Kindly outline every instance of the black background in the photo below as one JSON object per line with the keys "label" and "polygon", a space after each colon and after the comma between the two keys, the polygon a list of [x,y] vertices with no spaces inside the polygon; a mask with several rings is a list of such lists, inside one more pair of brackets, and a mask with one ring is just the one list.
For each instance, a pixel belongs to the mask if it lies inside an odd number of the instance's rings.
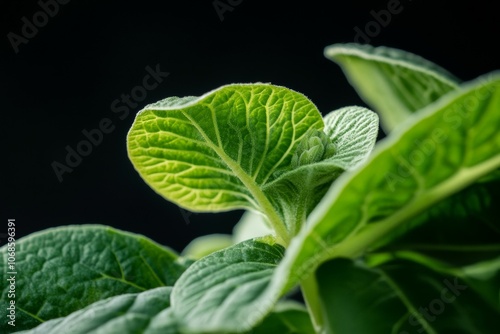
{"label": "black background", "polygon": [[[1,102],[1,210],[5,232],[8,218],[16,218],[18,237],[49,227],[71,224],[100,223],[146,235],[179,251],[195,236],[217,232],[229,232],[242,213],[196,214],[183,213],[148,187],[134,170],[126,154],[125,138],[137,111],[147,104],[169,96],[200,95],[219,86],[236,82],[270,82],[305,93],[325,113],[346,105],[363,104],[346,80],[339,67],[323,57],[323,47],[334,43],[355,41],[354,27],[364,30],[367,23],[374,20],[371,11],[386,9],[389,1],[309,1],[301,2],[244,0],[231,11],[224,12],[222,22],[213,6],[213,1],[117,1],[73,0],[59,8],[59,13],[49,20],[27,44],[21,44],[17,55],[7,37],[9,31],[20,35],[24,16],[30,20],[41,9],[37,1],[2,1],[0,72]],[[469,80],[500,67],[500,52],[498,46],[500,22],[494,1],[442,2],[401,0],[402,12],[391,17],[391,22],[370,40],[370,44],[392,46],[416,53],[443,66],[463,80]],[[73,147],[84,138],[81,131],[96,128],[102,118],[110,118],[116,127],[72,172],[63,175],[63,182],[59,182],[51,166],[52,161],[64,162],[67,144]],[[169,76],[122,121],[111,110],[111,102],[141,83],[148,65],[154,68],[157,63]]]}

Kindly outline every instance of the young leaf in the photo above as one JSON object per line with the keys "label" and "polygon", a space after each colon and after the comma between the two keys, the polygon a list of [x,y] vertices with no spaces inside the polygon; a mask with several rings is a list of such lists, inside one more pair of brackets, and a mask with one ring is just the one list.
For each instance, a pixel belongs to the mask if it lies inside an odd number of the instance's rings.
{"label": "young leaf", "polygon": [[75,312],[64,318],[59,318],[48,321],[31,330],[19,332],[25,334],[44,334],[48,333],[55,334],[86,334],[90,333],[97,334],[120,333],[124,334],[131,333],[156,334],[179,334],[175,319],[170,308],[170,299],[171,287],[159,287],[142,293],[126,294],[109,298],[92,304],[81,310]]}
{"label": "young leaf", "polygon": [[325,56],[340,65],[351,83],[365,102],[382,115],[382,124],[386,131],[390,131],[407,119],[412,113],[425,107],[447,93],[458,88],[459,80],[440,67],[416,55],[397,49],[355,44],[335,44],[325,48]]}
{"label": "young leaf", "polygon": [[274,179],[276,170],[288,167],[297,145],[310,129],[323,130],[323,120],[315,105],[303,95],[285,88],[266,84],[237,84],[221,87],[198,98],[178,99],[172,98],[167,101],[148,106],[138,113],[127,139],[129,156],[134,166],[146,183],[167,199],[192,211],[224,211],[236,209],[249,209],[263,211],[278,234],[284,238],[288,233],[262,188]]}
{"label": "young leaf", "polygon": [[378,116],[373,112],[365,108],[359,107],[347,107],[329,113],[324,117],[325,127],[325,132],[332,141],[336,151],[331,160],[346,170],[354,168],[368,157],[374,146],[377,138],[379,121]]}
{"label": "young leaf", "polygon": [[[181,322],[181,327],[189,331],[202,332],[240,332],[252,328],[258,321],[264,318],[276,301],[272,301],[269,305],[260,304],[266,310],[262,313],[257,315],[258,319],[249,318],[247,311],[249,306],[254,308],[255,302],[261,291],[268,283],[276,267],[283,256],[284,250],[283,246],[276,244],[274,239],[270,236],[246,241],[223,250],[211,254],[195,262],[181,277],[174,286],[172,297],[172,306],[176,316]],[[267,301],[261,300],[262,304]]]}
{"label": "young leaf", "polygon": [[272,182],[265,186],[265,192],[287,224],[288,231],[292,231],[292,235],[296,235],[309,214],[320,201],[334,180],[338,178],[345,170],[353,168],[367,157],[374,146],[378,130],[378,118],[376,114],[366,108],[358,107],[347,107],[329,113],[325,118],[325,131],[314,130],[300,142],[292,159],[292,169],[281,174]]}
{"label": "young leaf", "polygon": [[[158,287],[172,285],[186,268],[179,257],[171,250],[161,246],[142,236],[124,232],[108,227],[96,225],[84,225],[49,229],[21,239],[16,243],[17,266],[23,273],[16,278],[16,330],[28,329],[48,320],[65,316],[90,304],[108,297],[128,293],[139,292]],[[2,255],[0,259],[1,281],[5,282],[9,278],[6,261]],[[4,311],[10,302],[4,290],[0,300],[0,306]],[[2,321],[0,327],[2,331],[10,327],[6,321]],[[0,249],[3,254],[7,254],[6,245]]]}
{"label": "young leaf", "polygon": [[[374,268],[369,268],[360,263],[345,259],[337,259],[327,262],[320,266],[316,274],[322,303],[323,315],[326,324],[325,333],[348,334],[353,333],[366,334],[405,333],[427,333],[431,334],[450,333],[496,333],[498,329],[496,325],[500,314],[500,306],[497,299],[492,303],[490,298],[492,294],[498,296],[498,287],[500,283],[500,258],[496,258],[496,270],[488,270],[485,263],[475,270],[487,271],[491,275],[486,281],[469,274],[470,270],[466,268],[441,268],[440,272],[423,264],[401,259],[394,259]],[[489,297],[485,298],[484,290],[490,292]]]}

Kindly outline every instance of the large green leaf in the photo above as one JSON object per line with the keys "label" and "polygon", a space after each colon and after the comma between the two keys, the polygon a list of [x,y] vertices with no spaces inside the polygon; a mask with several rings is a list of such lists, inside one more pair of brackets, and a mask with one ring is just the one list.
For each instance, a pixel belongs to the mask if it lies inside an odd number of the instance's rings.
{"label": "large green leaf", "polygon": [[322,130],[324,125],[321,115],[313,103],[303,95],[285,88],[266,84],[235,84],[222,87],[197,98],[170,98],[144,108],[137,116],[127,138],[129,156],[136,169],[145,181],[156,191],[167,199],[192,211],[223,211],[235,209],[247,209],[263,211],[278,234],[283,238],[289,233],[261,188],[275,179],[275,171],[288,168],[296,147],[302,138],[312,129]]}
{"label": "large green leaf", "polygon": [[382,124],[387,132],[403,122],[414,112],[425,107],[447,93],[458,88],[459,80],[442,68],[418,56],[401,50],[385,47],[373,47],[369,45],[349,44],[335,44],[325,48],[325,56],[339,64],[350,82],[365,101],[369,105],[382,116]]}
{"label": "large green leaf", "polygon": [[[287,248],[286,255],[269,278],[266,274],[266,283],[252,290],[251,297],[244,304],[228,297],[222,308],[234,310],[225,314],[219,306],[208,314],[218,314],[209,321],[212,328],[231,328],[235,330],[246,329],[265,317],[275,303],[281,296],[310,275],[318,265],[329,258],[344,256],[356,258],[403,224],[453,194],[465,188],[500,166],[500,133],[496,130],[500,122],[500,75],[493,74],[474,81],[465,86],[463,91],[451,93],[420,113],[413,115],[411,121],[388,136],[361,167],[343,174],[332,186],[322,201],[309,217],[308,222]],[[191,318],[206,316],[202,310],[190,314]]]}
{"label": "large green leaf", "polygon": [[[479,333],[484,334],[497,333],[500,314],[500,303],[498,299],[500,286],[500,256],[492,263],[485,262],[477,264],[474,268],[449,268],[441,266],[439,270],[405,259],[394,258],[375,268],[369,268],[362,264],[345,259],[336,259],[321,265],[316,274],[318,282],[326,333],[346,334],[425,333],[435,334],[460,333]],[[484,275],[478,276],[478,271]]]}
{"label": "large green leaf", "polygon": [[130,334],[134,333],[151,334],[179,334],[175,319],[170,308],[170,299],[171,287],[159,287],[142,293],[126,294],[109,298],[92,304],[81,310],[75,312],[64,318],[59,318],[48,321],[31,330],[20,332],[24,334],[90,334]]}
{"label": "large green leaf", "polygon": [[283,256],[284,248],[271,237],[263,237],[243,242],[223,250],[211,254],[194,263],[181,277],[176,283],[172,295],[172,304],[176,317],[180,320],[182,328],[197,332],[228,332],[249,330],[271,310],[275,302],[272,300],[266,304],[258,305],[264,308],[258,319],[248,316],[247,311],[255,312],[253,303],[271,278],[274,270]]}
{"label": "large green leaf", "polygon": [[291,272],[306,273],[316,264],[329,257],[340,256],[354,257],[362,254],[371,245],[381,239],[400,225],[491,172],[500,166],[500,133],[496,130],[500,120],[500,75],[494,74],[479,79],[466,86],[463,91],[452,93],[413,117],[406,127],[400,128],[381,143],[363,168],[345,174],[338,179],[310,217],[309,222],[292,243],[286,257],[292,261]]}
{"label": "large green leaf", "polygon": [[[18,272],[16,279],[16,330],[29,329],[47,320],[65,316],[90,304],[108,297],[128,293],[138,292],[162,286],[171,286],[186,268],[181,259],[172,251],[155,243],[149,239],[139,235],[124,232],[108,227],[96,225],[85,225],[55,228],[36,233],[21,239],[16,244],[16,256]],[[5,282],[8,277],[5,257],[7,253],[5,245],[0,251],[3,255],[0,259],[1,281]],[[0,301],[0,307],[5,310],[9,302],[7,295],[8,284],[2,284],[2,293]],[[3,332],[11,329],[6,321],[2,321],[0,327]]]}

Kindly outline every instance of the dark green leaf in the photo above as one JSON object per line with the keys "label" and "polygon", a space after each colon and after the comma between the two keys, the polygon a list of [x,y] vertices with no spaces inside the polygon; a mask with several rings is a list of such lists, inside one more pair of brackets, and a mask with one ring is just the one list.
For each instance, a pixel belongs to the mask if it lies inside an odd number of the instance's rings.
{"label": "dark green leaf", "polygon": [[24,334],[119,334],[133,334],[137,333],[148,334],[179,334],[175,319],[170,308],[170,297],[171,287],[161,287],[151,290],[134,294],[126,294],[109,298],[95,303],[64,318],[59,318],[46,322],[31,330],[20,332]]}
{"label": "dark green leaf", "polygon": [[[21,239],[16,244],[16,253],[18,274],[16,278],[16,330],[32,328],[45,321],[65,316],[88,305],[111,296],[142,291],[162,286],[172,286],[177,279],[186,268],[181,259],[171,250],[161,246],[142,236],[124,232],[108,227],[96,225],[62,227],[46,230]],[[8,276],[5,259],[2,255],[0,259],[1,280],[5,283]],[[0,301],[0,307],[5,310],[9,302],[6,291],[8,285],[3,285],[3,291]],[[3,332],[11,328],[6,321],[2,321],[0,327]],[[6,255],[6,246],[0,248],[1,253]]]}
{"label": "dark green leaf", "polygon": [[377,252],[414,251],[440,260],[450,265],[462,266],[497,257],[500,252],[500,221],[498,217],[498,208],[500,204],[500,181],[496,180],[488,182],[476,183],[444,200],[410,221],[394,230],[371,249],[377,249]]}
{"label": "dark green leaf", "polygon": [[[491,264],[478,264],[474,270],[489,274],[481,279],[471,273],[471,268],[444,268],[440,271],[434,270],[424,264],[395,258],[375,268],[368,268],[362,264],[344,259],[336,259],[323,264],[316,273],[318,281],[327,333],[346,334],[377,334],[394,333],[401,334],[418,333],[441,334],[455,333],[460,334],[479,333],[483,334],[496,333],[500,311],[498,296],[500,284],[500,257],[494,261],[494,269]],[[485,299],[485,290],[494,295]]]}
{"label": "dark green leaf", "polygon": [[274,310],[256,327],[252,329],[249,333],[256,334],[267,334],[271,333],[288,334],[315,334],[315,332],[307,309],[303,305],[290,301],[285,301],[277,304]]}

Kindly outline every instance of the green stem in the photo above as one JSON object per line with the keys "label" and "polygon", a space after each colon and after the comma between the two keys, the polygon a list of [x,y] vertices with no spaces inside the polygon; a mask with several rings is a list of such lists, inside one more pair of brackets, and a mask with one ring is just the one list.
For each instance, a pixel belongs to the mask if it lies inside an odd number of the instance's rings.
{"label": "green stem", "polygon": [[301,281],[301,290],[311,317],[316,333],[323,333],[324,329],[323,315],[321,309],[320,298],[318,290],[318,287],[314,273],[313,273],[305,279]]}

